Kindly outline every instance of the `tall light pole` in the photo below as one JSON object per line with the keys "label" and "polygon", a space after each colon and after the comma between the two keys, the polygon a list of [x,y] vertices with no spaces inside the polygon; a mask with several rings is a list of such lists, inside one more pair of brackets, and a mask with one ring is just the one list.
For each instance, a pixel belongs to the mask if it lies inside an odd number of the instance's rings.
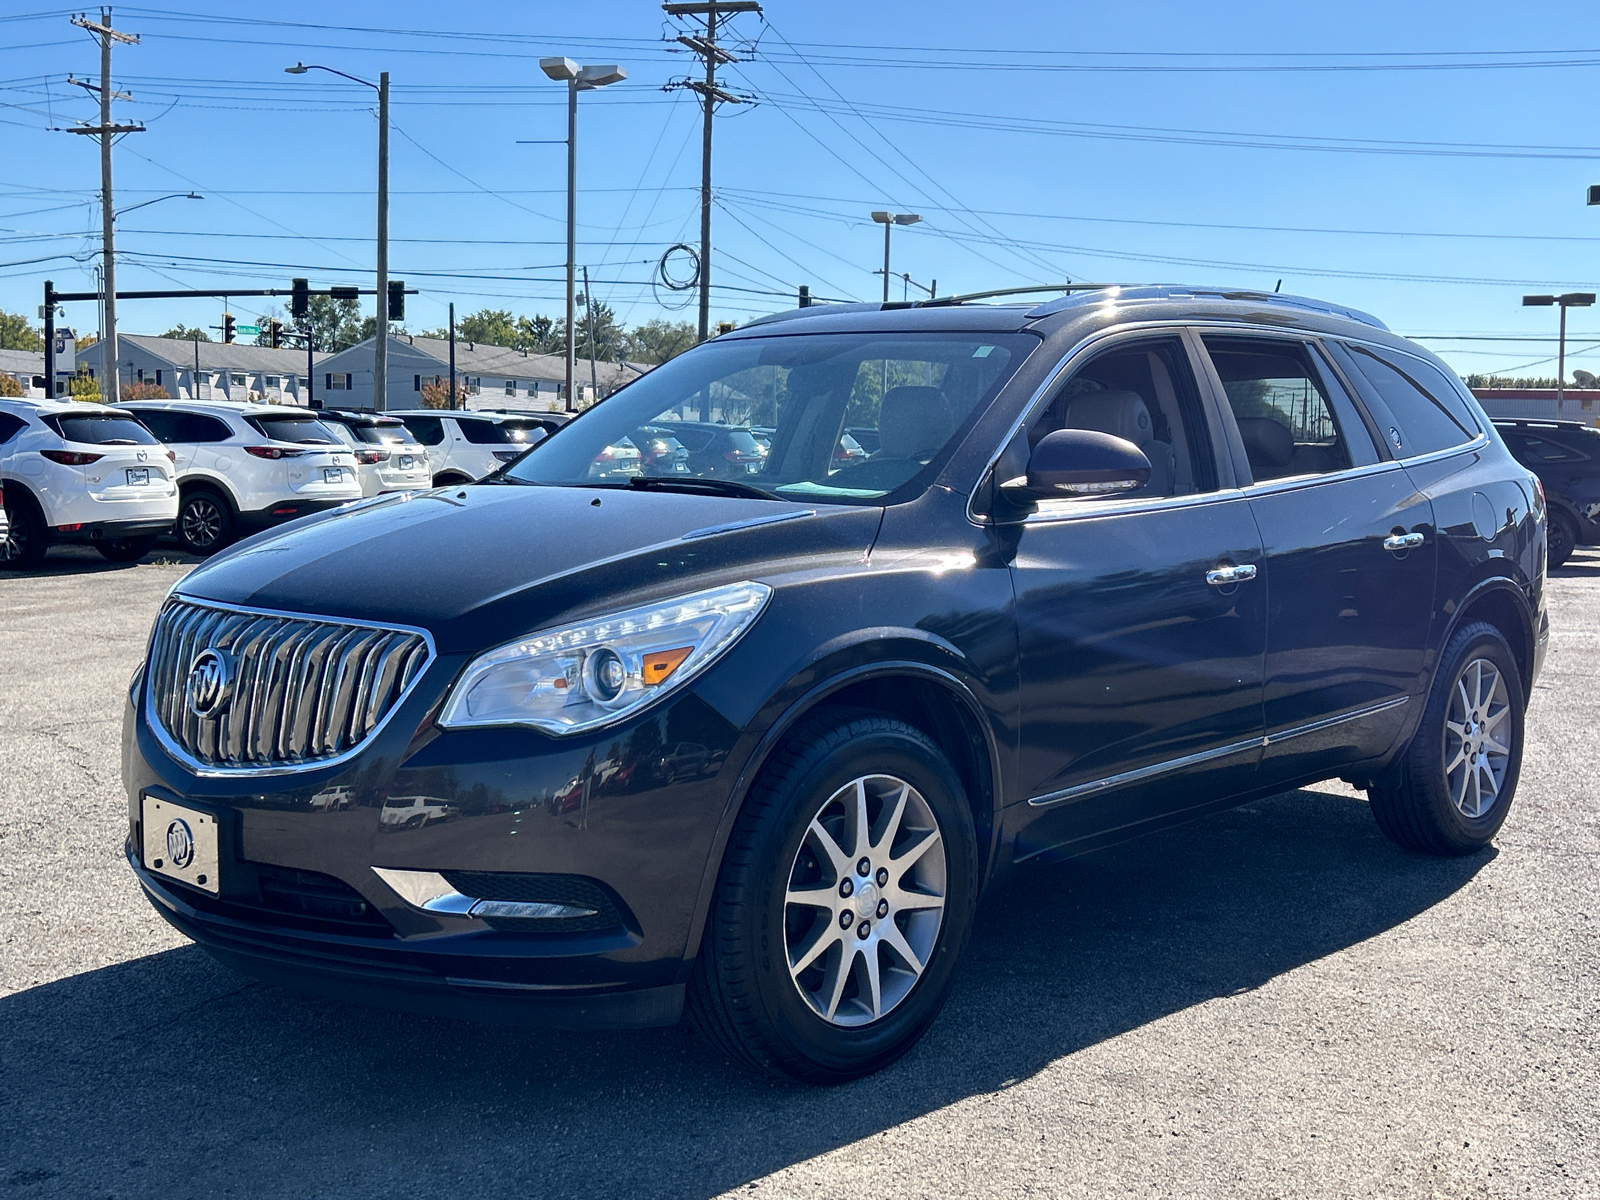
{"label": "tall light pole", "polygon": [[540,67],[550,79],[568,83],[567,180],[567,246],[565,312],[565,369],[566,411],[575,411],[575,342],[576,220],[576,170],[577,96],[580,91],[602,87],[625,79],[628,71],[617,65],[583,66],[566,57],[546,57],[540,59]]}
{"label": "tall light pole", "polygon": [[1597,298],[1595,293],[1569,293],[1560,295],[1524,295],[1523,306],[1560,306],[1558,353],[1558,374],[1556,394],[1558,417],[1564,396],[1565,370],[1564,366],[1567,312],[1568,307],[1585,307],[1594,305]]}
{"label": "tall light pole", "polygon": [[378,94],[379,106],[376,271],[374,362],[374,409],[386,411],[387,379],[388,297],[388,185],[389,72],[381,72],[377,84],[333,68],[315,64],[297,63],[294,67],[285,68],[286,73],[303,74],[313,69],[325,71],[374,89]]}
{"label": "tall light pole", "polygon": [[883,296],[884,303],[888,303],[890,298],[890,236],[893,225],[912,225],[923,220],[919,214],[897,214],[881,211],[875,211],[871,213],[873,221],[884,225],[885,231],[883,275],[884,279]]}
{"label": "tall light pole", "polygon": [[205,197],[193,192],[187,193],[175,193],[142,202],[117,211],[114,215],[114,219],[118,219],[135,210],[167,200],[179,198],[200,200]]}

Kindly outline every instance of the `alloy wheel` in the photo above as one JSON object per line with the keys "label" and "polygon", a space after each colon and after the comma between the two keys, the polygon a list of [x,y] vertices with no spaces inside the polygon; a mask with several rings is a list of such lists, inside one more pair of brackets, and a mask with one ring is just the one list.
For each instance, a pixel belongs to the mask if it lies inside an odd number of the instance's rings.
{"label": "alloy wheel", "polygon": [[198,549],[207,549],[214,545],[221,536],[223,525],[223,515],[216,502],[206,497],[196,497],[188,502],[184,507],[180,524],[180,533],[188,544]]}
{"label": "alloy wheel", "polygon": [[1454,683],[1444,729],[1444,755],[1446,782],[1451,801],[1465,818],[1481,818],[1493,807],[1503,787],[1512,752],[1513,728],[1508,690],[1498,667],[1487,658],[1476,658],[1467,663]]}
{"label": "alloy wheel", "polygon": [[869,1025],[895,1009],[912,992],[932,956],[942,925],[949,876],[940,824],[927,800],[910,783],[890,775],[865,775],[841,787],[823,803],[810,822],[791,866],[785,894],[784,934],[789,973],[802,997],[816,1014],[837,1027]]}

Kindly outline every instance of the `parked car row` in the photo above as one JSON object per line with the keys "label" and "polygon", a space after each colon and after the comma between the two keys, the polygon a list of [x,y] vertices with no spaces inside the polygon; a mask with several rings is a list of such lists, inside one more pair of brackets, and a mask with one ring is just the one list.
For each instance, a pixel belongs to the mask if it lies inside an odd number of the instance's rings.
{"label": "parked car row", "polygon": [[[69,401],[0,400],[0,492],[6,493],[0,525],[0,562],[21,567],[36,565],[53,542],[88,542],[112,561],[134,561],[151,551],[160,537],[170,533],[191,553],[208,556],[246,535],[328,508],[378,494],[477,481],[513,460],[566,421],[563,414],[405,412],[393,414],[214,401],[142,400],[113,407]],[[670,458],[674,450],[662,442],[651,453]],[[641,456],[628,446],[635,469]]]}
{"label": "parked car row", "polygon": [[1548,566],[1561,567],[1576,547],[1600,544],[1600,430],[1574,421],[1531,419],[1502,419],[1493,423],[1515,459],[1539,477],[1549,508]]}

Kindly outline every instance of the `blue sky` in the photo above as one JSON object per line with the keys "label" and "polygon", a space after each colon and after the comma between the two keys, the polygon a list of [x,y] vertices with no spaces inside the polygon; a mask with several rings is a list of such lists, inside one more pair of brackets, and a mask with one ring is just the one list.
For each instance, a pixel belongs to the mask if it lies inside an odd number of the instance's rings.
{"label": "blue sky", "polygon": [[[800,283],[825,296],[876,299],[883,242],[872,209],[920,212],[923,224],[895,231],[894,268],[945,293],[1065,278],[1226,284],[1316,295],[1375,312],[1401,333],[1423,336],[1459,369],[1553,374],[1553,339],[1555,325],[1554,310],[1521,308],[1523,293],[1594,289],[1600,276],[1600,209],[1584,205],[1585,186],[1600,182],[1600,136],[1589,113],[1600,61],[1600,9],[1591,3],[1096,4],[770,2],[765,17],[738,17],[733,32],[752,51],[726,73],[726,87],[760,102],[723,110],[715,134],[715,318],[737,320],[785,306]],[[115,53],[116,84],[134,95],[116,114],[148,125],[116,149],[117,208],[191,189],[207,198],[156,203],[119,221],[119,287],[286,286],[289,276],[371,285],[375,136],[370,92],[326,74],[284,75],[297,59],[393,80],[391,274],[422,290],[407,303],[410,329],[443,325],[446,306],[558,313],[564,250],[564,148],[535,142],[564,136],[564,91],[537,70],[541,54],[627,66],[629,82],[581,97],[579,261],[589,264],[595,292],[632,324],[689,298],[648,285],[663,250],[698,237],[699,117],[692,95],[661,89],[692,66],[657,4],[636,0],[527,5],[283,3],[114,9],[114,23],[143,37]],[[44,277],[62,288],[89,288],[99,240],[94,140],[48,130],[94,116],[92,99],[66,77],[96,78],[98,50],[61,10],[0,4],[0,308],[34,315]],[[125,302],[119,322],[129,332],[218,323],[220,301]],[[1600,313],[1577,313],[1569,365],[1600,369]],[[92,331],[92,306],[80,305],[68,322]],[[233,300],[234,313],[253,314],[261,302]]]}

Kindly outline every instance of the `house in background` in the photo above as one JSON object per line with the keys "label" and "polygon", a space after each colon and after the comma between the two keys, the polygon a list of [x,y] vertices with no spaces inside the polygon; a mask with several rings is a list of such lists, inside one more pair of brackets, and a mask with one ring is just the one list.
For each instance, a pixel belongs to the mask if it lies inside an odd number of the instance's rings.
{"label": "house in background", "polygon": [[10,375],[19,383],[25,397],[43,398],[45,394],[43,385],[44,357],[43,352],[11,349],[0,349],[0,374]]}
{"label": "house in background", "polygon": [[[559,355],[544,355],[456,339],[456,375],[470,409],[504,408],[545,411],[566,409],[564,361]],[[434,383],[447,384],[450,374],[448,340],[393,334],[389,336],[387,402],[390,409],[422,408],[422,387]],[[319,361],[316,387],[318,400],[326,406],[355,409],[373,408],[373,340],[368,339]],[[650,369],[647,365],[595,363],[593,381],[587,359],[579,361],[576,376],[577,406],[583,407]]]}
{"label": "house in background", "polygon": [[[276,403],[307,405],[307,352],[233,343],[194,341],[121,333],[118,338],[119,373],[123,383],[144,382],[163,388],[172,398]],[[102,367],[97,343],[77,351],[77,362],[97,379]],[[320,353],[312,358],[313,365],[330,356]]]}

